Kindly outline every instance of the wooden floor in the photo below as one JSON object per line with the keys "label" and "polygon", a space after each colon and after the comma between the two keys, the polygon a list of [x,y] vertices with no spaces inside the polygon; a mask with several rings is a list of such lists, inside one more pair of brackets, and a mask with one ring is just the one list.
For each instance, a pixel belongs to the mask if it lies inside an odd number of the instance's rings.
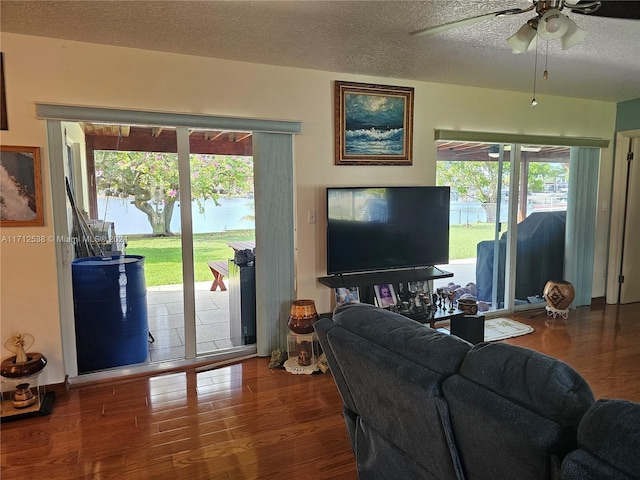
{"label": "wooden floor", "polygon": [[[349,446],[341,412],[341,401],[331,375],[293,375],[281,370],[268,370],[268,359],[251,359],[241,363],[202,372],[188,371],[75,388],[69,392],[58,390],[53,413],[48,416],[5,423],[1,426],[1,479],[5,480],[22,478],[71,479],[186,479],[193,480],[304,479],[309,480],[356,479],[355,462]],[[532,312],[511,317],[535,327],[535,333],[504,341],[538,350],[568,362],[588,380],[597,397],[624,398],[640,402],[640,304],[620,306],[583,307],[571,313],[568,320],[549,327],[545,313],[532,317]]]}

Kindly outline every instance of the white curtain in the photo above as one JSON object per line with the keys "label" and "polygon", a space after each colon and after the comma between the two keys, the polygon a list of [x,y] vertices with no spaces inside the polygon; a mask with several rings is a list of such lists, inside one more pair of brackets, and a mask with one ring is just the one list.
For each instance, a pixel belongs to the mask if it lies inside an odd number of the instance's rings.
{"label": "white curtain", "polygon": [[564,277],[567,281],[571,282],[577,294],[572,306],[591,305],[593,277],[595,242],[595,234],[600,153],[600,148],[571,147],[568,203],[566,224]]}

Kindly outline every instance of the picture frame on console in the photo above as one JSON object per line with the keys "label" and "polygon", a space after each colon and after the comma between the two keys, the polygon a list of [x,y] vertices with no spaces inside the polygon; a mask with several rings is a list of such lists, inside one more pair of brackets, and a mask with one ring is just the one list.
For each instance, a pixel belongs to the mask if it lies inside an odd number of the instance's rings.
{"label": "picture frame on console", "polygon": [[374,288],[377,306],[384,308],[388,308],[397,305],[397,299],[396,294],[394,288],[392,284],[381,284],[379,285],[374,285]]}
{"label": "picture frame on console", "polygon": [[336,307],[345,303],[360,303],[359,292],[358,287],[340,287],[335,289]]}
{"label": "picture frame on console", "polygon": [[413,87],[390,86],[340,81],[336,81],[334,94],[335,128],[335,165],[412,165],[414,91]]}

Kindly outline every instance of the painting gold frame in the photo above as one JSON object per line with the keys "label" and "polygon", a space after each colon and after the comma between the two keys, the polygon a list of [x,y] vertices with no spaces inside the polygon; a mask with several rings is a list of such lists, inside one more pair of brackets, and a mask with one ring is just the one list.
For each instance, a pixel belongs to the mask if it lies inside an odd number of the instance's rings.
{"label": "painting gold frame", "polygon": [[412,165],[414,91],[413,87],[403,87],[336,81],[334,93],[335,109],[335,165]]}
{"label": "painting gold frame", "polygon": [[0,196],[2,196],[2,204],[0,208],[0,227],[43,226],[44,222],[42,191],[40,147],[12,146],[0,145]]}

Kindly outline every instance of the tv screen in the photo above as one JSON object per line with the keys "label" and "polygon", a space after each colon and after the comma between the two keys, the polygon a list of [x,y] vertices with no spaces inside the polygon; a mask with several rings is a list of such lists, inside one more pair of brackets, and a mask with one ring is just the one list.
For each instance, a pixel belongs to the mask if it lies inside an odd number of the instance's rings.
{"label": "tv screen", "polygon": [[450,187],[422,187],[345,187],[327,188],[327,275],[415,267],[423,267],[449,263],[449,217]]}

